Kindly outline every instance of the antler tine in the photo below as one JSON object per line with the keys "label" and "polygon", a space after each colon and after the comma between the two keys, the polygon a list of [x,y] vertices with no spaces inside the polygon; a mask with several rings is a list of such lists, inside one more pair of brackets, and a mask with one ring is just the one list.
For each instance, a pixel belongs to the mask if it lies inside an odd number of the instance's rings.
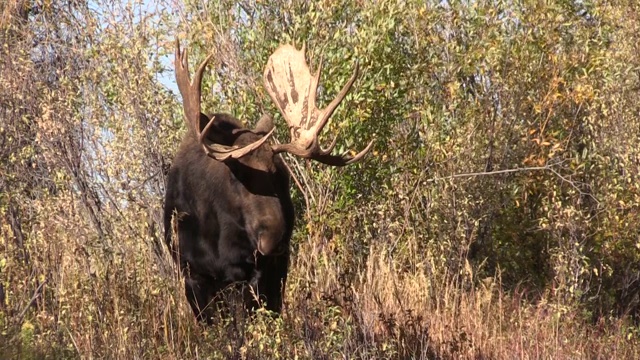
{"label": "antler tine", "polygon": [[[314,152],[314,148],[303,150],[291,144],[287,144],[275,145],[273,149],[274,153],[283,152],[288,152],[294,155],[305,158],[309,158],[325,164],[327,165],[341,167],[355,163],[361,160],[371,149],[374,143],[374,139],[368,143],[367,147],[354,156],[348,154],[338,155],[331,155],[330,150],[335,144],[335,140],[332,144],[329,149]],[[314,145],[315,149],[318,149],[317,140]]]}
{"label": "antler tine", "polygon": [[201,85],[204,71],[209,62],[213,55],[214,54],[209,54],[201,63],[198,68],[194,74],[193,83],[195,87],[196,83],[199,95],[201,91]]}
{"label": "antler tine", "polygon": [[[342,101],[350,90],[358,75],[359,71],[359,65],[356,60],[355,68],[353,74],[334,99],[329,105],[322,110],[318,122],[316,134],[320,133],[330,118],[337,107]],[[319,68],[318,75],[321,68]],[[322,65],[322,62],[319,64]]]}
{"label": "antler tine", "polygon": [[176,81],[180,92],[182,96],[183,106],[188,126],[199,138],[200,134],[201,100],[201,85],[204,71],[213,54],[209,54],[201,63],[194,74],[193,80],[190,76],[188,60],[188,49],[180,49],[179,39],[177,37],[175,41],[176,44],[174,65],[176,74]]}
{"label": "antler tine", "polygon": [[331,153],[331,152],[334,148],[337,143],[338,136],[335,136],[331,144],[325,149],[322,148],[320,149],[322,154],[327,154]]}
{"label": "antler tine", "polygon": [[188,63],[184,61],[187,56],[186,49],[181,52],[179,40],[177,37],[175,40],[175,54],[174,65],[176,78],[176,82],[178,86],[180,92],[183,97],[189,92],[190,84],[191,83],[189,74]]}
{"label": "antler tine", "polygon": [[233,158],[239,158],[245,156],[259,147],[273,134],[275,127],[272,127],[268,133],[258,140],[250,144],[243,147],[235,146],[229,146],[212,143],[213,144],[208,144],[206,139],[207,135],[211,128],[215,118],[212,118],[199,136],[199,140],[208,156],[209,156],[219,161],[224,161]]}
{"label": "antler tine", "polygon": [[375,140],[371,140],[367,146],[367,147],[354,156],[346,154],[339,156],[327,154],[319,155],[314,158],[316,160],[329,165],[336,166],[344,166],[352,164],[359,161],[369,152],[373,145],[374,141]]}
{"label": "antler tine", "polygon": [[367,146],[367,147],[350,159],[346,161],[345,165],[348,165],[359,161],[370,151],[374,144],[375,140],[371,140]]}

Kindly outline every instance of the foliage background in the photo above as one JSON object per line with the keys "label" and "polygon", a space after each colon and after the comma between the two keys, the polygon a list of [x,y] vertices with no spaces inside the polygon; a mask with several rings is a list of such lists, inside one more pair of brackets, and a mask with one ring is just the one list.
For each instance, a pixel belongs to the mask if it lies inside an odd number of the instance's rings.
{"label": "foliage background", "polygon": [[[7,0],[0,7],[0,344],[0,357],[232,358],[639,358],[640,280],[640,108],[639,9],[635,1],[373,1],[160,1],[154,6],[138,1],[63,1]],[[231,112],[251,126],[264,112],[277,113],[260,81],[268,55],[282,42],[305,44],[313,68],[324,57],[320,103],[330,101],[348,79],[357,60],[362,73],[325,132],[325,141],[338,132],[340,149],[358,149],[375,137],[375,151],[363,162],[340,170],[286,157],[299,186],[293,188],[298,215],[285,314],[277,319],[263,313],[205,328],[194,322],[175,269],[162,243],[161,214],[165,175],[184,130],[179,98],[162,84],[173,81],[169,55],[176,35],[191,46],[193,62],[211,52],[215,54],[205,80],[207,110]],[[286,142],[286,131],[280,125],[277,138]]]}

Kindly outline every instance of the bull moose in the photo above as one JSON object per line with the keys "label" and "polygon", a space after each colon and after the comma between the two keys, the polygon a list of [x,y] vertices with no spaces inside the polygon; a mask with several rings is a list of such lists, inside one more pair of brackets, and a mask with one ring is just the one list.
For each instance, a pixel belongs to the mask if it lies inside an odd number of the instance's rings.
{"label": "bull moose", "polygon": [[216,296],[226,288],[240,284],[244,307],[251,309],[264,305],[266,309],[276,312],[281,311],[289,260],[289,246],[294,224],[294,209],[290,195],[289,174],[280,153],[285,152],[333,166],[343,166],[361,160],[372,146],[373,142],[356,155],[331,155],[336,140],[325,150],[319,145],[318,135],[352,86],[358,74],[357,63],[353,74],[334,100],[324,110],[316,107],[316,94],[322,63],[313,77],[306,62],[304,48],[298,51],[293,45],[282,45],[272,54],[264,71],[264,85],[287,123],[291,134],[291,143],[270,145],[268,141],[274,130],[273,117],[265,115],[257,123],[254,129],[245,128],[233,115],[218,113],[207,116],[201,113],[201,85],[203,74],[211,55],[201,62],[191,79],[189,71],[187,49],[182,50],[176,38],[175,61],[176,81],[181,95],[188,130],[169,170],[164,207],[165,239],[184,276],[186,296],[197,318],[209,322],[215,310]]}

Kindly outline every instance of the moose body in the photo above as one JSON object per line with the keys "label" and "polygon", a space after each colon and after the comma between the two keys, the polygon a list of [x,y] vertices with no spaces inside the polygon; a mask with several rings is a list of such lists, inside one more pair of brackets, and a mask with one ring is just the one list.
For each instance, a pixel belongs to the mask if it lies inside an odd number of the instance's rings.
{"label": "moose body", "polygon": [[[266,148],[257,150],[239,159],[223,162],[213,160],[202,151],[202,147],[192,135],[187,133],[169,171],[166,191],[164,216],[166,240],[185,275],[185,292],[191,306],[198,318],[209,319],[212,311],[204,311],[216,301],[215,296],[222,290],[236,284],[242,287],[246,304],[253,308],[258,305],[257,296],[264,300],[266,309],[277,312],[281,310],[283,288],[286,280],[289,256],[289,242],[293,228],[294,212],[290,196],[288,173],[279,155],[275,156]],[[261,137],[259,127],[254,131],[243,128],[237,120],[227,114],[214,114],[217,136],[229,143],[246,144],[254,142]],[[172,218],[176,226],[177,242],[173,242]]]}
{"label": "moose body", "polygon": [[274,131],[273,119],[265,114],[253,130],[245,128],[233,116],[226,114],[203,115],[200,111],[201,83],[203,72],[210,57],[204,60],[190,79],[186,49],[182,52],[176,39],[175,63],[177,84],[181,93],[188,130],[169,171],[165,198],[164,217],[165,239],[184,276],[186,296],[197,318],[210,322],[221,293],[229,287],[240,288],[245,307],[250,309],[263,305],[269,310],[280,313],[289,263],[289,245],[294,223],[294,210],[290,195],[288,171],[279,153],[284,152],[335,166],[343,166],[360,160],[371,148],[373,141],[356,156],[330,154],[336,141],[326,150],[318,145],[317,136],[352,85],[357,75],[357,70],[335,99],[323,110],[315,108],[315,94],[320,71],[312,78],[304,57],[304,52],[287,45],[280,47],[270,58],[264,74],[265,86],[291,129],[292,143],[271,145],[267,141]]}

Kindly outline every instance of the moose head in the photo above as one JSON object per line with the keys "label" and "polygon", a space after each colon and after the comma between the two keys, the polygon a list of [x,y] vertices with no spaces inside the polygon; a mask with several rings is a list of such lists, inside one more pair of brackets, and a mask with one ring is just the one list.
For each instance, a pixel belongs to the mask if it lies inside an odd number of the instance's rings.
{"label": "moose head", "polygon": [[[367,147],[355,156],[345,155],[332,155],[331,153],[337,142],[337,137],[326,150],[320,147],[318,140],[318,135],[327,123],[334,111],[350,90],[358,75],[358,66],[357,62],[353,74],[333,101],[322,110],[316,107],[316,93],[322,66],[322,60],[315,75],[312,75],[305,59],[305,49],[297,50],[293,45],[282,45],[271,55],[265,68],[263,78],[266,89],[283,116],[289,127],[291,138],[291,143],[270,146],[274,154],[285,152],[304,158],[311,159],[331,166],[344,166],[358,161],[366,155],[373,145],[373,139]],[[189,127],[195,134],[207,155],[219,161],[241,158],[262,146],[274,132],[273,120],[267,114],[259,121],[256,131],[266,132],[261,138],[249,144],[241,145],[236,144],[230,145],[214,141],[215,137],[209,138],[208,135],[215,126],[215,117],[210,119],[201,113],[201,84],[204,71],[211,57],[211,54],[199,65],[191,81],[189,75],[187,50],[180,50],[179,40],[176,40],[176,78],[183,100],[185,115]],[[201,132],[200,127],[203,122],[207,122]]]}

